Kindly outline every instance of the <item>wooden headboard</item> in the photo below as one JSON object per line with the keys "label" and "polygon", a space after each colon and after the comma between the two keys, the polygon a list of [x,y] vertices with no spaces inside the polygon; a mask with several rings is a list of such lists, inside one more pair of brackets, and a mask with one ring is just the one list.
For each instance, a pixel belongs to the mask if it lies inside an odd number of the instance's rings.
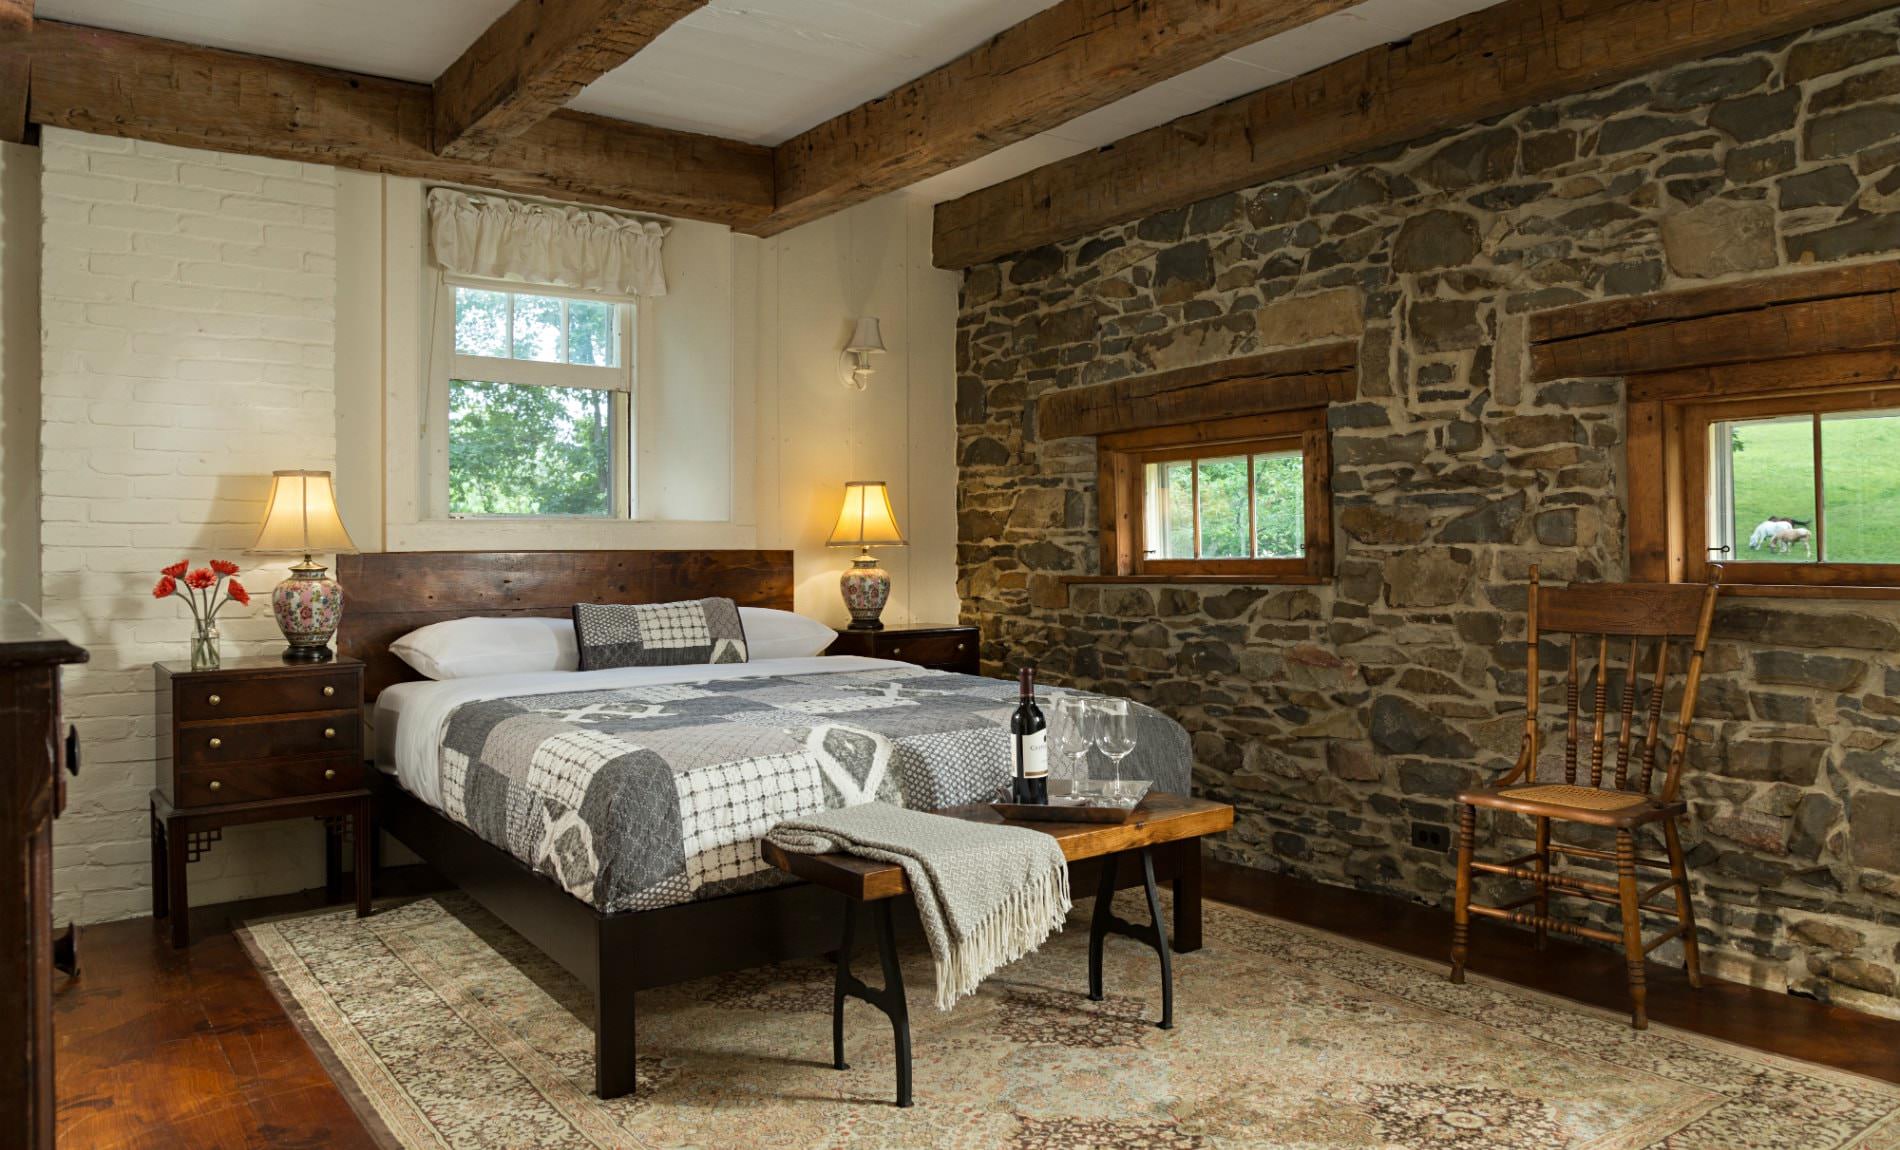
{"label": "wooden headboard", "polygon": [[337,639],[338,652],[365,662],[365,700],[373,700],[387,685],[423,678],[389,650],[389,645],[406,633],[429,623],[465,616],[566,616],[576,602],[651,603],[716,596],[730,598],[742,606],[793,609],[793,567],[791,551],[589,551],[437,552],[384,552],[338,556],[336,576],[345,591],[345,608]]}

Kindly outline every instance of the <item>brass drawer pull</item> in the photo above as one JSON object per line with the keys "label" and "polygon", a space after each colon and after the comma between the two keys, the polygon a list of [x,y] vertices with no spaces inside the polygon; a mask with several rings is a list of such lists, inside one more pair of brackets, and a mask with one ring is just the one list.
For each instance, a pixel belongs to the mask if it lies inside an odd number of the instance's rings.
{"label": "brass drawer pull", "polygon": [[324,773],[324,778],[327,780],[334,779],[336,775],[335,769],[326,769]]}
{"label": "brass drawer pull", "polygon": [[902,653],[902,647],[894,647],[892,651],[893,655],[897,655]]}
{"label": "brass drawer pull", "polygon": [[221,782],[217,780],[211,780],[209,783],[209,790],[216,791],[221,789]]}
{"label": "brass drawer pull", "polygon": [[215,737],[209,738],[209,747],[215,749],[222,746],[222,742],[221,738]]}
{"label": "brass drawer pull", "polygon": [[323,734],[326,739],[333,739],[336,735],[336,730],[333,728],[325,728]]}
{"label": "brass drawer pull", "polygon": [[321,693],[326,697],[332,697],[335,693],[335,686],[324,686]]}
{"label": "brass drawer pull", "polygon": [[963,642],[959,642],[956,646],[956,651],[962,651],[965,649],[965,645]]}
{"label": "brass drawer pull", "polygon": [[214,693],[208,696],[208,703],[213,706],[220,705],[222,700],[220,695]]}

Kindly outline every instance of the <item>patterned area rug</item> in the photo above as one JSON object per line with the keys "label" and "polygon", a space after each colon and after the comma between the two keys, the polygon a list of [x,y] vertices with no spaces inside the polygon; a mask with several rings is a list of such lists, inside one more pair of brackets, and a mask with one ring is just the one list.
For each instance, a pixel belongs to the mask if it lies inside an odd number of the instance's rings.
{"label": "patterned area rug", "polygon": [[604,1103],[593,1097],[588,995],[537,951],[460,895],[443,895],[356,920],[348,910],[253,925],[244,932],[258,961],[370,1121],[393,1147],[498,1150],[617,1148],[877,1148],[1222,1150],[1238,1147],[1488,1150],[1492,1148],[1893,1150],[1900,1147],[1900,1088],[1667,1029],[1631,1032],[1623,1018],[1486,979],[1452,987],[1440,966],[1217,904],[1207,906],[1206,949],[1177,959],[1177,1030],[1157,1030],[1157,973],[1153,953],[1128,939],[1109,939],[1106,1002],[1086,1001],[1087,901],[1064,932],[945,1015],[929,1007],[929,956],[919,948],[904,961],[912,996],[917,1106],[894,1108],[891,1033],[882,1015],[855,1000],[847,1008],[848,1072],[830,1069],[829,966],[803,963],[722,976],[640,995],[638,1094]]}

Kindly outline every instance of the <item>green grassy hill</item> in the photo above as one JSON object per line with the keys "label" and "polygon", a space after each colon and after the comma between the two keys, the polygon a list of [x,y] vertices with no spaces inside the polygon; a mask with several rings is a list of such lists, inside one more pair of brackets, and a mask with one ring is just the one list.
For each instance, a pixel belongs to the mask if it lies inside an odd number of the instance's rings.
{"label": "green grassy hill", "polygon": [[[1836,562],[1900,562],[1900,412],[1881,415],[1830,417],[1823,422],[1826,560]],[[1730,561],[1813,562],[1799,546],[1787,555],[1748,550],[1746,541],[1758,523],[1771,515],[1813,521],[1815,508],[1812,424],[1806,417],[1756,421],[1734,425],[1739,451],[1734,455],[1736,552]]]}

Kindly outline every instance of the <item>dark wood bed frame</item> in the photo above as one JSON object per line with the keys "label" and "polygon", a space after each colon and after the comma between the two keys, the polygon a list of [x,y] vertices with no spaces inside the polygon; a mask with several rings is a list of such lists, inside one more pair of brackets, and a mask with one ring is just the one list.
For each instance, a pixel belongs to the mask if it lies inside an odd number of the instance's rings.
{"label": "dark wood bed frame", "polygon": [[[635,1090],[635,992],[738,969],[826,954],[837,946],[841,908],[837,894],[804,883],[645,911],[603,913],[408,793],[389,777],[374,771],[376,823],[582,982],[594,995],[596,1094],[606,1099]],[[562,616],[577,602],[648,603],[714,596],[727,596],[743,606],[793,609],[792,553],[788,551],[532,551],[370,553],[338,557],[337,576],[348,598],[337,642],[340,653],[364,660],[366,703],[392,684],[422,678],[387,649],[401,635],[428,623],[466,616]],[[1157,875],[1173,882],[1175,951],[1200,947],[1200,857],[1196,840],[1157,855]],[[1074,890],[1094,890],[1097,864],[1072,866]]]}

